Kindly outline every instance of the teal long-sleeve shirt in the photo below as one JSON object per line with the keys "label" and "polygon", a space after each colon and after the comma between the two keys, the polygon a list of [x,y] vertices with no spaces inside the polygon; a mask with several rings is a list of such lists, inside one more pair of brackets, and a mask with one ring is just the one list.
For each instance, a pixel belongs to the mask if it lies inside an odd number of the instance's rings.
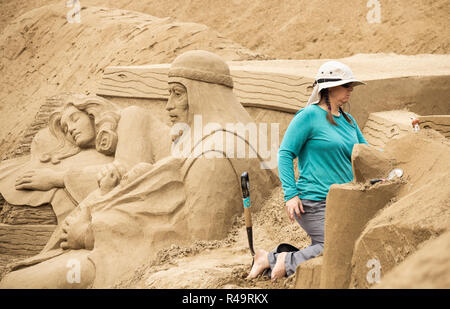
{"label": "teal long-sleeve shirt", "polygon": [[[351,156],[354,144],[367,143],[353,117],[347,113],[353,124],[348,123],[343,116],[333,116],[338,126],[331,125],[326,118],[327,111],[315,104],[300,110],[294,117],[286,131],[278,152],[278,163],[279,175],[284,193],[284,200],[287,201],[298,195],[301,199],[318,200],[325,200],[331,185],[352,182],[353,174],[351,162]],[[295,180],[293,160],[298,157],[299,179]]]}

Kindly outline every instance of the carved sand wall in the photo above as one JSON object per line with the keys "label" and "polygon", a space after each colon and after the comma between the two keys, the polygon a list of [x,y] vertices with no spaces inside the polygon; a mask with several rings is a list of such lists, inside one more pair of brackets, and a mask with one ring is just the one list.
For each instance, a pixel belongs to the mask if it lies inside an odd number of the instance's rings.
{"label": "carved sand wall", "polygon": [[411,124],[411,118],[418,118],[417,114],[404,110],[402,111],[391,111],[371,113],[362,131],[363,134],[369,144],[376,147],[381,148],[390,140],[394,138],[398,138],[405,135],[409,132],[412,132],[413,128]]}
{"label": "carved sand wall", "polygon": [[[403,110],[420,115],[444,115],[450,113],[450,106],[447,101],[446,94],[450,80],[450,57],[443,55],[404,56],[394,55],[358,55],[338,60],[349,65],[357,76],[368,84],[361,89],[353,91],[350,107],[347,109],[357,121],[360,127],[364,128],[371,113],[399,110]],[[257,107],[264,109],[294,113],[304,106],[312,90],[311,86],[317,69],[325,60],[271,60],[266,61],[228,61],[235,84],[235,93],[244,107]],[[168,68],[167,64],[142,66],[113,66],[105,69],[105,73],[96,90],[97,95],[125,97],[134,97],[165,100],[168,94],[164,82],[163,74]],[[429,68],[439,61],[442,65],[432,70]],[[385,91],[391,89],[396,91]],[[377,70],[372,69],[377,66]]]}
{"label": "carved sand wall", "polygon": [[436,238],[431,239],[415,252],[406,258],[405,261],[390,271],[379,284],[375,285],[374,288],[383,289],[381,288],[398,289],[435,289],[450,288],[450,232],[445,233]]}
{"label": "carved sand wall", "polygon": [[[234,83],[234,92],[244,107],[256,107],[285,112],[294,113],[305,106],[310,94],[309,85],[310,87],[314,79],[291,74],[284,74],[271,71],[264,71],[264,69],[243,69],[240,67],[233,67],[232,64],[230,68]],[[150,65],[148,66],[130,66],[124,67],[120,66],[110,67],[106,69],[102,79],[98,87],[97,94],[104,96],[129,97],[155,99],[168,99],[167,74],[169,65]]]}
{"label": "carved sand wall", "polygon": [[377,259],[382,267],[382,275],[386,274],[397,265],[398,265],[428,240],[441,234],[448,230],[450,219],[450,203],[448,170],[450,170],[450,144],[447,139],[436,131],[428,129],[422,129],[417,133],[411,133],[397,140],[393,140],[386,145],[385,151],[387,155],[395,158],[396,166],[404,170],[404,183],[398,191],[394,200],[369,221],[355,243],[352,264],[351,287],[360,288],[365,288],[371,285],[366,279],[368,269],[366,265],[369,259]]}
{"label": "carved sand wall", "polygon": [[420,128],[424,129],[429,128],[434,130],[438,132],[447,138],[450,138],[450,115],[432,115],[428,116],[420,116],[419,118],[420,124]]}
{"label": "carved sand wall", "polygon": [[[448,103],[440,97],[448,91],[448,76],[443,75],[429,76],[421,76],[417,73],[405,73],[401,76],[387,78],[372,76],[365,71],[368,84],[364,91],[356,92],[352,103],[351,112],[369,137],[370,143],[381,148],[392,142],[393,138],[402,138],[411,134],[407,118],[419,111],[429,114],[434,112],[443,114],[448,113]],[[286,127],[293,115],[304,103],[303,98],[307,95],[312,75],[297,68],[287,69],[281,60],[277,69],[269,61],[265,67],[258,63],[235,63],[231,67],[231,74],[235,82],[235,94],[256,122],[280,122],[280,136],[282,136]],[[326,278],[320,283],[328,287],[336,284],[335,278],[329,277],[331,273],[341,273],[346,279],[339,283],[348,286],[350,278],[349,262],[362,252],[360,247],[353,247],[357,239],[376,211],[387,205],[389,197],[394,195],[393,190],[401,197],[406,196],[410,190],[417,190],[429,180],[428,165],[419,166],[407,165],[408,169],[416,169],[416,174],[428,175],[423,179],[416,177],[409,185],[398,188],[396,183],[386,187],[379,185],[359,193],[360,186],[337,189],[331,198],[337,200],[336,205],[344,200],[355,201],[348,205],[350,213],[359,218],[356,223],[349,218],[340,218],[341,222],[351,225],[351,237],[347,237],[341,248],[328,248],[341,258],[336,260],[339,265],[330,265],[329,260],[333,254],[305,265],[303,271],[309,279],[305,282],[297,281],[301,287],[317,287],[320,282],[319,277]],[[163,120],[164,110],[168,95],[166,77],[168,66],[164,65],[124,67],[108,67],[99,85],[97,93],[124,107],[135,105],[144,107]],[[50,206],[42,206],[39,210],[24,208],[19,209],[11,205],[4,205],[0,216],[5,237],[0,238],[0,254],[8,252],[16,257],[35,254],[42,246],[54,227],[55,218]],[[26,133],[18,149],[11,151],[10,157],[29,153],[29,143],[34,135],[43,125],[52,109],[59,105],[55,96],[51,97],[44,104]],[[448,115],[421,116],[421,134],[434,134],[432,129],[448,137]],[[371,174],[368,162],[372,160],[363,160],[367,166],[361,170],[357,180],[364,182],[370,176],[381,176],[385,172],[371,166],[379,175]],[[354,206],[358,204],[355,200],[369,205],[370,211],[360,216]],[[397,154],[394,150],[394,157],[399,157],[399,163],[406,163],[408,150],[402,148]],[[434,229],[410,247],[412,251],[430,235],[443,232],[439,229]],[[351,266],[356,273],[351,276],[362,276],[364,268],[355,264]],[[405,109],[405,107],[415,112],[406,110],[399,112],[379,112],[379,110]],[[334,235],[347,235],[345,230],[336,229]],[[380,90],[394,86],[396,91],[386,93]],[[364,77],[365,63],[369,58],[360,63]],[[338,215],[342,209],[336,206],[334,213]],[[415,144],[411,143],[413,151],[419,151]],[[337,272],[325,272],[326,269],[338,269]],[[436,214],[432,213],[428,220],[433,221]],[[427,164],[433,161],[433,157],[427,157]],[[389,269],[395,266],[393,262],[389,262]],[[342,249],[347,250],[345,254],[339,254]],[[401,235],[408,238],[410,234],[406,233]],[[376,199],[376,203],[370,202],[371,198]],[[309,65],[315,65],[313,60]],[[33,238],[33,233],[39,237]]]}

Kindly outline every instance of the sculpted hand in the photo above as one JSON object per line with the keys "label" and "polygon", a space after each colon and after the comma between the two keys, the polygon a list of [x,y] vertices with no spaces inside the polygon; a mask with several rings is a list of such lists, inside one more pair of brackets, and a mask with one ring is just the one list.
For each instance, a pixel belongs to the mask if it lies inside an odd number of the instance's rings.
{"label": "sculpted hand", "polygon": [[28,171],[21,176],[16,179],[15,186],[16,190],[34,190],[47,191],[53,188],[60,187],[64,187],[63,176],[64,178],[64,172],[57,172],[51,169],[37,169]]}
{"label": "sculpted hand", "polygon": [[64,221],[62,225],[63,233],[61,237],[62,243],[61,241],[60,247],[63,249],[82,249],[84,248],[89,250],[93,249],[94,241],[93,232],[90,224],[91,222],[91,216],[88,209],[85,208],[76,214],[77,215],[67,217]]}
{"label": "sculpted hand", "polygon": [[286,210],[288,215],[291,222],[294,222],[294,213],[297,214],[298,218],[302,217],[301,216],[300,212],[303,213],[304,213],[303,206],[299,197],[297,195],[286,202]]}

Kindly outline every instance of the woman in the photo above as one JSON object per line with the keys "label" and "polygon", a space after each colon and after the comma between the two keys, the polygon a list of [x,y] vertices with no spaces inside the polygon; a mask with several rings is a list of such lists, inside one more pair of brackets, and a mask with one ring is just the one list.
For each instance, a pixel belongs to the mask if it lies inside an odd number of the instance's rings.
{"label": "woman", "polygon": [[[121,110],[112,103],[102,98],[95,96],[73,95],[67,99],[62,108],[50,115],[49,128],[38,132],[31,145],[31,155],[2,162],[0,166],[0,192],[8,203],[15,205],[25,205],[37,207],[47,203],[51,204],[56,215],[59,223],[91,192],[98,188],[96,175],[103,166],[115,160],[120,160],[129,167],[138,162],[152,162],[168,154],[170,144],[160,137],[168,133],[168,128],[163,126],[146,111],[135,107]],[[131,135],[134,139],[125,138]]]}
{"label": "woman", "polygon": [[[255,258],[255,262],[247,279],[253,279],[267,269],[272,280],[291,275],[295,272],[297,265],[322,253],[324,241],[324,227],[326,198],[331,185],[351,182],[353,178],[351,159],[352,150],[354,145],[360,143],[367,144],[356,122],[352,116],[344,112],[342,107],[348,102],[354,87],[365,83],[354,79],[351,69],[342,63],[334,61],[329,61],[321,66],[315,80],[313,92],[305,108],[299,111],[291,122],[285,134],[278,153],[279,161],[279,175],[284,193],[287,213],[291,222],[295,219],[311,238],[312,242],[310,246],[302,250],[280,246],[269,253],[263,250],[258,250]],[[298,158],[299,179],[295,181],[293,162],[294,158]]]}
{"label": "woman", "polygon": [[[174,128],[171,139],[169,133],[164,138],[174,142],[172,150],[183,144],[185,156],[169,155],[142,170],[137,164],[138,173],[128,172],[135,176],[127,181],[113,181],[112,189],[104,194],[92,195],[93,200],[82,203],[89,208],[89,212],[74,212],[66,222],[61,245],[65,250],[48,246],[50,250],[15,267],[13,272],[6,275],[0,285],[4,287],[106,287],[113,285],[117,280],[134,272],[136,268],[154,258],[159,250],[174,244],[187,245],[196,240],[208,240],[225,238],[232,224],[234,216],[242,212],[239,174],[246,170],[251,174],[254,189],[254,199],[257,205],[276,184],[272,171],[260,169],[261,161],[257,158],[228,159],[220,149],[219,141],[223,141],[223,135],[229,134],[234,138],[234,134],[222,130],[226,123],[238,122],[245,125],[253,121],[233,94],[233,84],[228,65],[217,55],[204,51],[190,51],[176,58],[169,71],[169,81],[170,95],[166,108]],[[67,263],[74,259],[81,262],[82,280],[77,286],[66,283]],[[194,128],[197,117],[203,118],[199,125],[202,136],[196,138]],[[209,123],[219,125],[214,129],[208,130]],[[83,235],[83,230],[93,233]]]}

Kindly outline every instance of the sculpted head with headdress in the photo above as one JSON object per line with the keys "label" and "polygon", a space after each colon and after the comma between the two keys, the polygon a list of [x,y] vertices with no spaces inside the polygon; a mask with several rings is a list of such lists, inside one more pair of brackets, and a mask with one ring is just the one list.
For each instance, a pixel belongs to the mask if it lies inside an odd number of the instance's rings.
{"label": "sculpted head with headdress", "polygon": [[171,125],[178,123],[186,123],[191,125],[195,115],[201,115],[203,124],[215,122],[221,124],[224,128],[226,123],[247,122],[252,121],[248,114],[238,101],[233,92],[233,82],[228,64],[220,57],[213,53],[201,50],[194,50],[182,54],[175,59],[171,65],[168,75],[169,77],[169,91],[170,95],[166,107],[166,109],[170,117]]}

